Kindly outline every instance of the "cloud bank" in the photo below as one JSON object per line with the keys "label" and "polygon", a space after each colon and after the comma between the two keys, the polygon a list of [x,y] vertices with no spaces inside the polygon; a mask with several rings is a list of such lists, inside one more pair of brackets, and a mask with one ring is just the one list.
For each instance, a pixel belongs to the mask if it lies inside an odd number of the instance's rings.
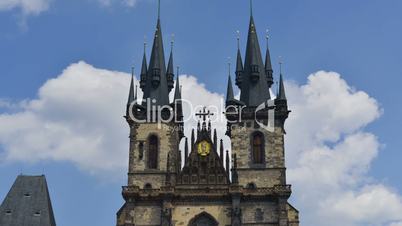
{"label": "cloud bank", "polygon": [[[401,196],[389,186],[378,182],[367,174],[373,161],[380,152],[382,147],[376,135],[365,131],[365,127],[379,117],[382,112],[377,101],[364,92],[357,90],[347,84],[338,73],[320,71],[309,76],[306,84],[301,85],[288,81],[286,85],[290,108],[292,112],[287,122],[286,148],[289,183],[293,184],[294,193],[292,203],[300,210],[302,225],[351,226],[402,226],[402,203]],[[0,163],[25,162],[33,163],[44,160],[70,162],[82,170],[98,176],[103,175],[125,175],[128,153],[128,128],[123,118],[128,91],[130,77],[127,73],[98,69],[84,62],[79,62],[69,66],[57,77],[48,81],[40,88],[37,98],[15,103],[0,98],[0,109],[5,113],[0,113]],[[191,101],[196,105],[219,105],[224,95],[210,91],[193,76],[184,75],[179,78],[183,88],[183,97]],[[225,122],[216,125],[221,138],[224,134]],[[195,127],[195,120],[185,125],[189,136],[189,128]],[[188,116],[190,112],[186,108],[184,114]]]}

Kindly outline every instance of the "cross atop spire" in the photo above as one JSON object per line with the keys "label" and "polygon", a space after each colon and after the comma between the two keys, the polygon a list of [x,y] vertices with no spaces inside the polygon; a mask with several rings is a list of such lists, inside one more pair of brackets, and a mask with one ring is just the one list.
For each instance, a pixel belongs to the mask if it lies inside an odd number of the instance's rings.
{"label": "cross atop spire", "polygon": [[158,20],[160,20],[160,16],[161,6],[160,8],[161,4],[160,0],[158,0]]}
{"label": "cross atop spire", "polygon": [[207,112],[206,107],[204,107],[203,110],[200,110],[199,113],[194,114],[197,116],[205,122],[208,116],[209,119],[211,115],[212,117],[214,114],[209,111],[211,110],[208,110]]}
{"label": "cross atop spire", "polygon": [[250,15],[252,18],[253,14],[253,0],[250,0]]}

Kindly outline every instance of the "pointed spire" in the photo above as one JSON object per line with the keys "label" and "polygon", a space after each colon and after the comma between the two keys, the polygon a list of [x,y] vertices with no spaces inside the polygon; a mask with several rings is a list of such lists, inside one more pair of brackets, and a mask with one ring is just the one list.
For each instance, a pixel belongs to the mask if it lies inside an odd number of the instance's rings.
{"label": "pointed spire", "polygon": [[188,156],[189,152],[188,143],[188,139],[186,136],[185,141],[185,156],[184,157],[186,163],[187,161]]}
{"label": "pointed spire", "polygon": [[134,82],[134,67],[132,67],[132,72],[130,86],[129,94],[128,99],[127,105],[129,106],[130,105],[134,102],[135,98]]}
{"label": "pointed spire", "polygon": [[[175,121],[179,123],[183,123],[183,108],[182,103],[181,88],[179,80],[179,67],[177,67],[177,71],[176,86],[174,96],[174,103],[175,114],[176,116]],[[184,136],[184,133],[182,129],[183,124],[181,124],[180,131],[179,131],[181,138]]]}
{"label": "pointed spire", "polygon": [[284,84],[282,72],[282,62],[280,62],[280,77],[279,86],[279,90],[278,94],[277,99],[281,100],[285,100],[287,99],[286,96]]}
{"label": "pointed spire", "polygon": [[223,139],[221,139],[220,142],[220,155],[222,162],[223,165],[224,154],[224,150]]}
{"label": "pointed spire", "polygon": [[226,97],[226,103],[227,105],[230,101],[234,100],[234,94],[232,84],[231,77],[229,73],[228,80],[227,92]]}
{"label": "pointed spire", "polygon": [[144,90],[145,86],[146,86],[147,74],[147,68],[146,51],[146,42],[144,42],[144,52],[142,61],[142,65],[140,77],[140,88]]}
{"label": "pointed spire", "polygon": [[[152,47],[150,60],[145,83],[142,88],[144,95],[144,99],[149,99],[156,101],[152,105],[161,106],[165,106],[169,104],[169,90],[167,82],[166,71],[165,59],[162,34],[161,23],[159,15],[160,13],[158,12],[158,17],[156,29],[154,36],[153,46]],[[158,11],[161,11],[159,8],[160,6],[158,4]]]}
{"label": "pointed spire", "polygon": [[192,129],[191,138],[191,152],[195,151],[194,150],[195,138],[194,129]]}
{"label": "pointed spire", "polygon": [[236,72],[235,70],[236,76],[236,85],[240,88],[241,88],[242,80],[242,75],[244,71],[243,62],[241,55],[240,48],[240,41],[239,32],[238,30],[238,35],[237,39],[238,45],[237,55],[236,66]]}
{"label": "pointed spire", "polygon": [[217,131],[218,130],[214,129],[214,133],[213,138],[214,149],[217,150]]}
{"label": "pointed spire", "polygon": [[167,80],[169,91],[174,87],[174,74],[173,57],[173,47],[174,43],[173,39],[174,35],[172,35],[171,48],[170,55],[169,59],[168,64],[166,75],[167,75]]}
{"label": "pointed spire", "polygon": [[227,149],[226,154],[226,169],[229,175],[230,167],[229,169],[230,165],[229,151]]}
{"label": "pointed spire", "polygon": [[180,100],[182,99],[181,95],[181,91],[180,89],[181,87],[179,81],[179,67],[177,67],[177,71],[176,84],[174,96],[174,100]]}
{"label": "pointed spire", "polygon": [[178,155],[178,162],[177,169],[177,173],[181,171],[182,163],[182,152],[183,151],[179,150]]}
{"label": "pointed spire", "polygon": [[268,31],[270,30],[267,30],[266,39],[266,54],[265,67],[265,71],[267,79],[268,86],[271,87],[273,83],[273,71],[272,67],[270,54],[269,47],[269,35]]}
{"label": "pointed spire", "polygon": [[244,73],[242,77],[241,94],[240,101],[244,102],[247,106],[257,106],[266,101],[270,98],[269,89],[264,69],[264,64],[262,58],[260,47],[257,35],[256,27],[254,22],[253,15],[251,15],[250,20],[246,52],[244,68]]}

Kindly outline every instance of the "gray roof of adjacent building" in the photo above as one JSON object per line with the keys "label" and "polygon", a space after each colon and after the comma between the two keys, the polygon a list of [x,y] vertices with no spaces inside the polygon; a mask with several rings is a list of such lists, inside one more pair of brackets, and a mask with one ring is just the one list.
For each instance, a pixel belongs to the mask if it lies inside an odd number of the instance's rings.
{"label": "gray roof of adjacent building", "polygon": [[19,175],[15,181],[0,207],[0,226],[56,226],[54,215],[46,179],[44,175],[38,176],[31,176]]}

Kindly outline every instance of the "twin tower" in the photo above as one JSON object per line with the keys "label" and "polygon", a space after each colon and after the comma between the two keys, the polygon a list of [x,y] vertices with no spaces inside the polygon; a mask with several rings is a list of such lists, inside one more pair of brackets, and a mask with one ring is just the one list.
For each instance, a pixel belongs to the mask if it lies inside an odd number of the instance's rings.
{"label": "twin tower", "polygon": [[[197,127],[192,130],[190,141],[184,137],[182,95],[177,75],[173,101],[169,101],[169,94],[173,91],[175,76],[172,52],[166,68],[160,17],[158,19],[149,64],[144,52],[139,84],[143,94],[142,102],[137,101],[136,89],[132,78],[127,106],[126,117],[130,130],[128,185],[123,187],[122,193],[125,203],[117,214],[117,226],[236,226],[245,225],[299,226],[298,211],[288,203],[292,187],[286,183],[286,176],[284,142],[284,125],[289,113],[282,76],[280,75],[278,92],[275,99],[269,93],[274,80],[269,50],[267,47],[264,63],[253,16],[251,14],[248,35],[246,53],[243,60],[239,47],[237,59],[235,83],[241,91],[240,100],[235,99],[230,74],[228,78],[225,113],[228,123],[226,134],[231,140],[231,155],[224,149],[222,140],[218,140],[216,130],[213,130],[208,117],[212,114],[206,109],[196,114],[201,118]],[[184,139],[185,145],[184,152],[179,151],[179,144]]]}

